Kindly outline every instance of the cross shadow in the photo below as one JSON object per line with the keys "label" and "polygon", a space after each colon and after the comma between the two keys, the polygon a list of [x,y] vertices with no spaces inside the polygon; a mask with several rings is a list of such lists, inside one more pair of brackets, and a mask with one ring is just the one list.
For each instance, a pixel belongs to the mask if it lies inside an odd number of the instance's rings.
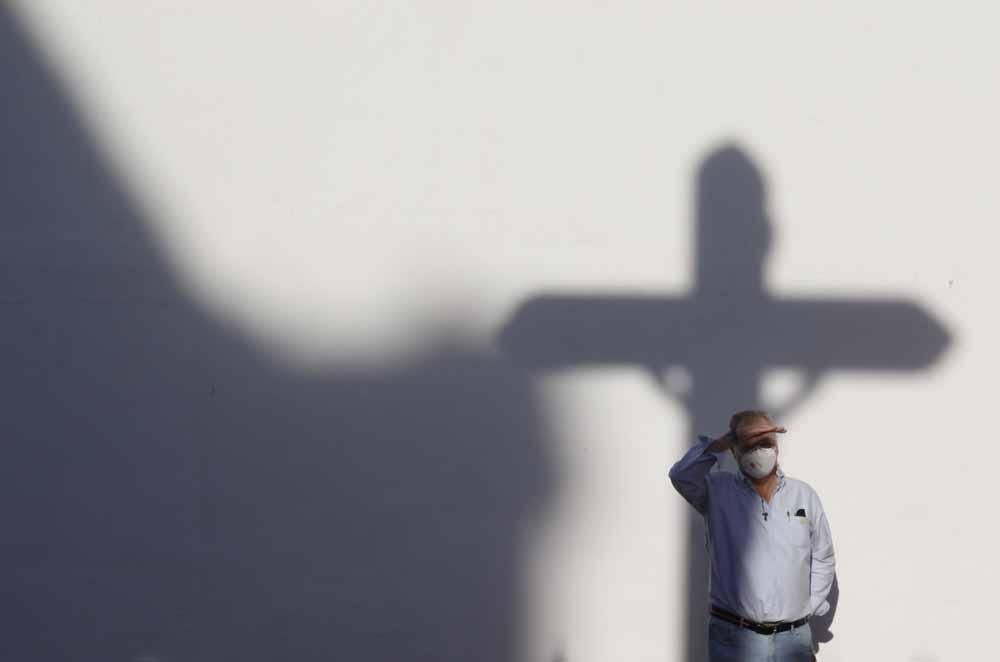
{"label": "cross shadow", "polygon": [[[697,433],[721,434],[732,411],[763,407],[761,388],[766,371],[775,368],[795,369],[801,378],[797,390],[784,402],[768,408],[779,422],[809,398],[824,374],[839,369],[872,371],[913,372],[930,367],[950,343],[950,333],[916,302],[902,298],[810,298],[777,296],[765,285],[765,267],[775,231],[768,213],[766,179],[752,158],[738,144],[727,144],[708,152],[699,166],[696,182],[696,279],[691,294],[677,297],[547,293],[531,297],[520,305],[500,333],[498,342],[510,356],[534,370],[556,370],[588,365],[633,365],[651,374],[656,385],[685,408],[689,425],[688,439],[694,441]],[[702,519],[692,511],[685,537],[687,541],[686,634],[683,660],[706,660],[706,639],[708,570]],[[679,366],[690,375],[690,387],[680,388],[666,375]],[[731,459],[721,469],[736,470]]]}
{"label": "cross shadow", "polygon": [[[382,660],[512,661],[519,645],[523,588],[520,550],[558,486],[529,377],[509,362],[471,351],[444,326],[436,349],[396,365],[326,365],[304,374],[281,365],[188,296],[159,250],[138,204],[125,193],[9,6],[0,7],[0,78],[6,101],[0,132],[0,388],[5,456],[0,491],[5,528],[0,555],[6,573],[0,658],[7,660],[118,660],[130,662]],[[351,246],[331,246],[331,261]]]}

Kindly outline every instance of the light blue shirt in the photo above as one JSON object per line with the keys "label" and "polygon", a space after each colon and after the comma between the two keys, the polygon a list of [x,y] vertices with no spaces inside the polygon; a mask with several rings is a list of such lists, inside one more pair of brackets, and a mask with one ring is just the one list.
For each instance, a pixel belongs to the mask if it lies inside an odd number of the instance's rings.
{"label": "light blue shirt", "polygon": [[831,532],[819,498],[808,484],[786,476],[778,468],[779,484],[769,504],[760,496],[741,472],[711,471],[719,457],[706,449],[713,440],[700,436],[701,441],[693,447],[671,468],[669,475],[674,487],[705,518],[710,570],[710,600],[712,604],[757,622],[793,621],[808,615],[822,615],[830,609],[826,599],[833,583],[835,563]]}

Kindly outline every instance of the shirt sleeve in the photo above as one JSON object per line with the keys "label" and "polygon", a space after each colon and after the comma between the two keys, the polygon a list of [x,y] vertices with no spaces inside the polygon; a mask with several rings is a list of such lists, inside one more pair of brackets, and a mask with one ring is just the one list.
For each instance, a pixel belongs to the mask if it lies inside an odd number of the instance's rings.
{"label": "shirt sleeve", "polygon": [[707,475],[717,461],[717,456],[706,449],[713,441],[710,437],[699,436],[699,443],[690,448],[680,460],[673,465],[669,472],[669,477],[675,489],[700,513],[704,514],[707,506],[708,492]]}
{"label": "shirt sleeve", "polygon": [[831,532],[827,518],[817,497],[816,502],[818,506],[817,511],[818,515],[813,528],[811,544],[812,551],[810,589],[810,613],[816,616],[822,616],[831,609],[827,599],[833,583],[835,572],[835,558]]}

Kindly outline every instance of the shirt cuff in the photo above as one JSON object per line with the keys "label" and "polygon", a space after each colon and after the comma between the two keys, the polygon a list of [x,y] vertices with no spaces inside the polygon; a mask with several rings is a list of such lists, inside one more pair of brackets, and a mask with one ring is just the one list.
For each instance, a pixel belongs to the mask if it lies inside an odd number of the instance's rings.
{"label": "shirt cuff", "polygon": [[716,440],[714,438],[704,435],[698,435],[699,445],[701,447],[703,455],[718,455],[727,452],[726,450],[720,451],[711,451],[707,448]]}

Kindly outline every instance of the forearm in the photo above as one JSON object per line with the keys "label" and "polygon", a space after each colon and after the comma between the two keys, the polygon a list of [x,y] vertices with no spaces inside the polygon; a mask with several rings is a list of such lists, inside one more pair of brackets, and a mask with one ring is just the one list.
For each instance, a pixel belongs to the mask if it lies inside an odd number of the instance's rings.
{"label": "forearm", "polygon": [[835,555],[829,528],[825,515],[821,513],[814,537],[811,567],[810,592],[810,613],[819,616],[825,614],[830,608],[827,599],[833,584],[835,573]]}

